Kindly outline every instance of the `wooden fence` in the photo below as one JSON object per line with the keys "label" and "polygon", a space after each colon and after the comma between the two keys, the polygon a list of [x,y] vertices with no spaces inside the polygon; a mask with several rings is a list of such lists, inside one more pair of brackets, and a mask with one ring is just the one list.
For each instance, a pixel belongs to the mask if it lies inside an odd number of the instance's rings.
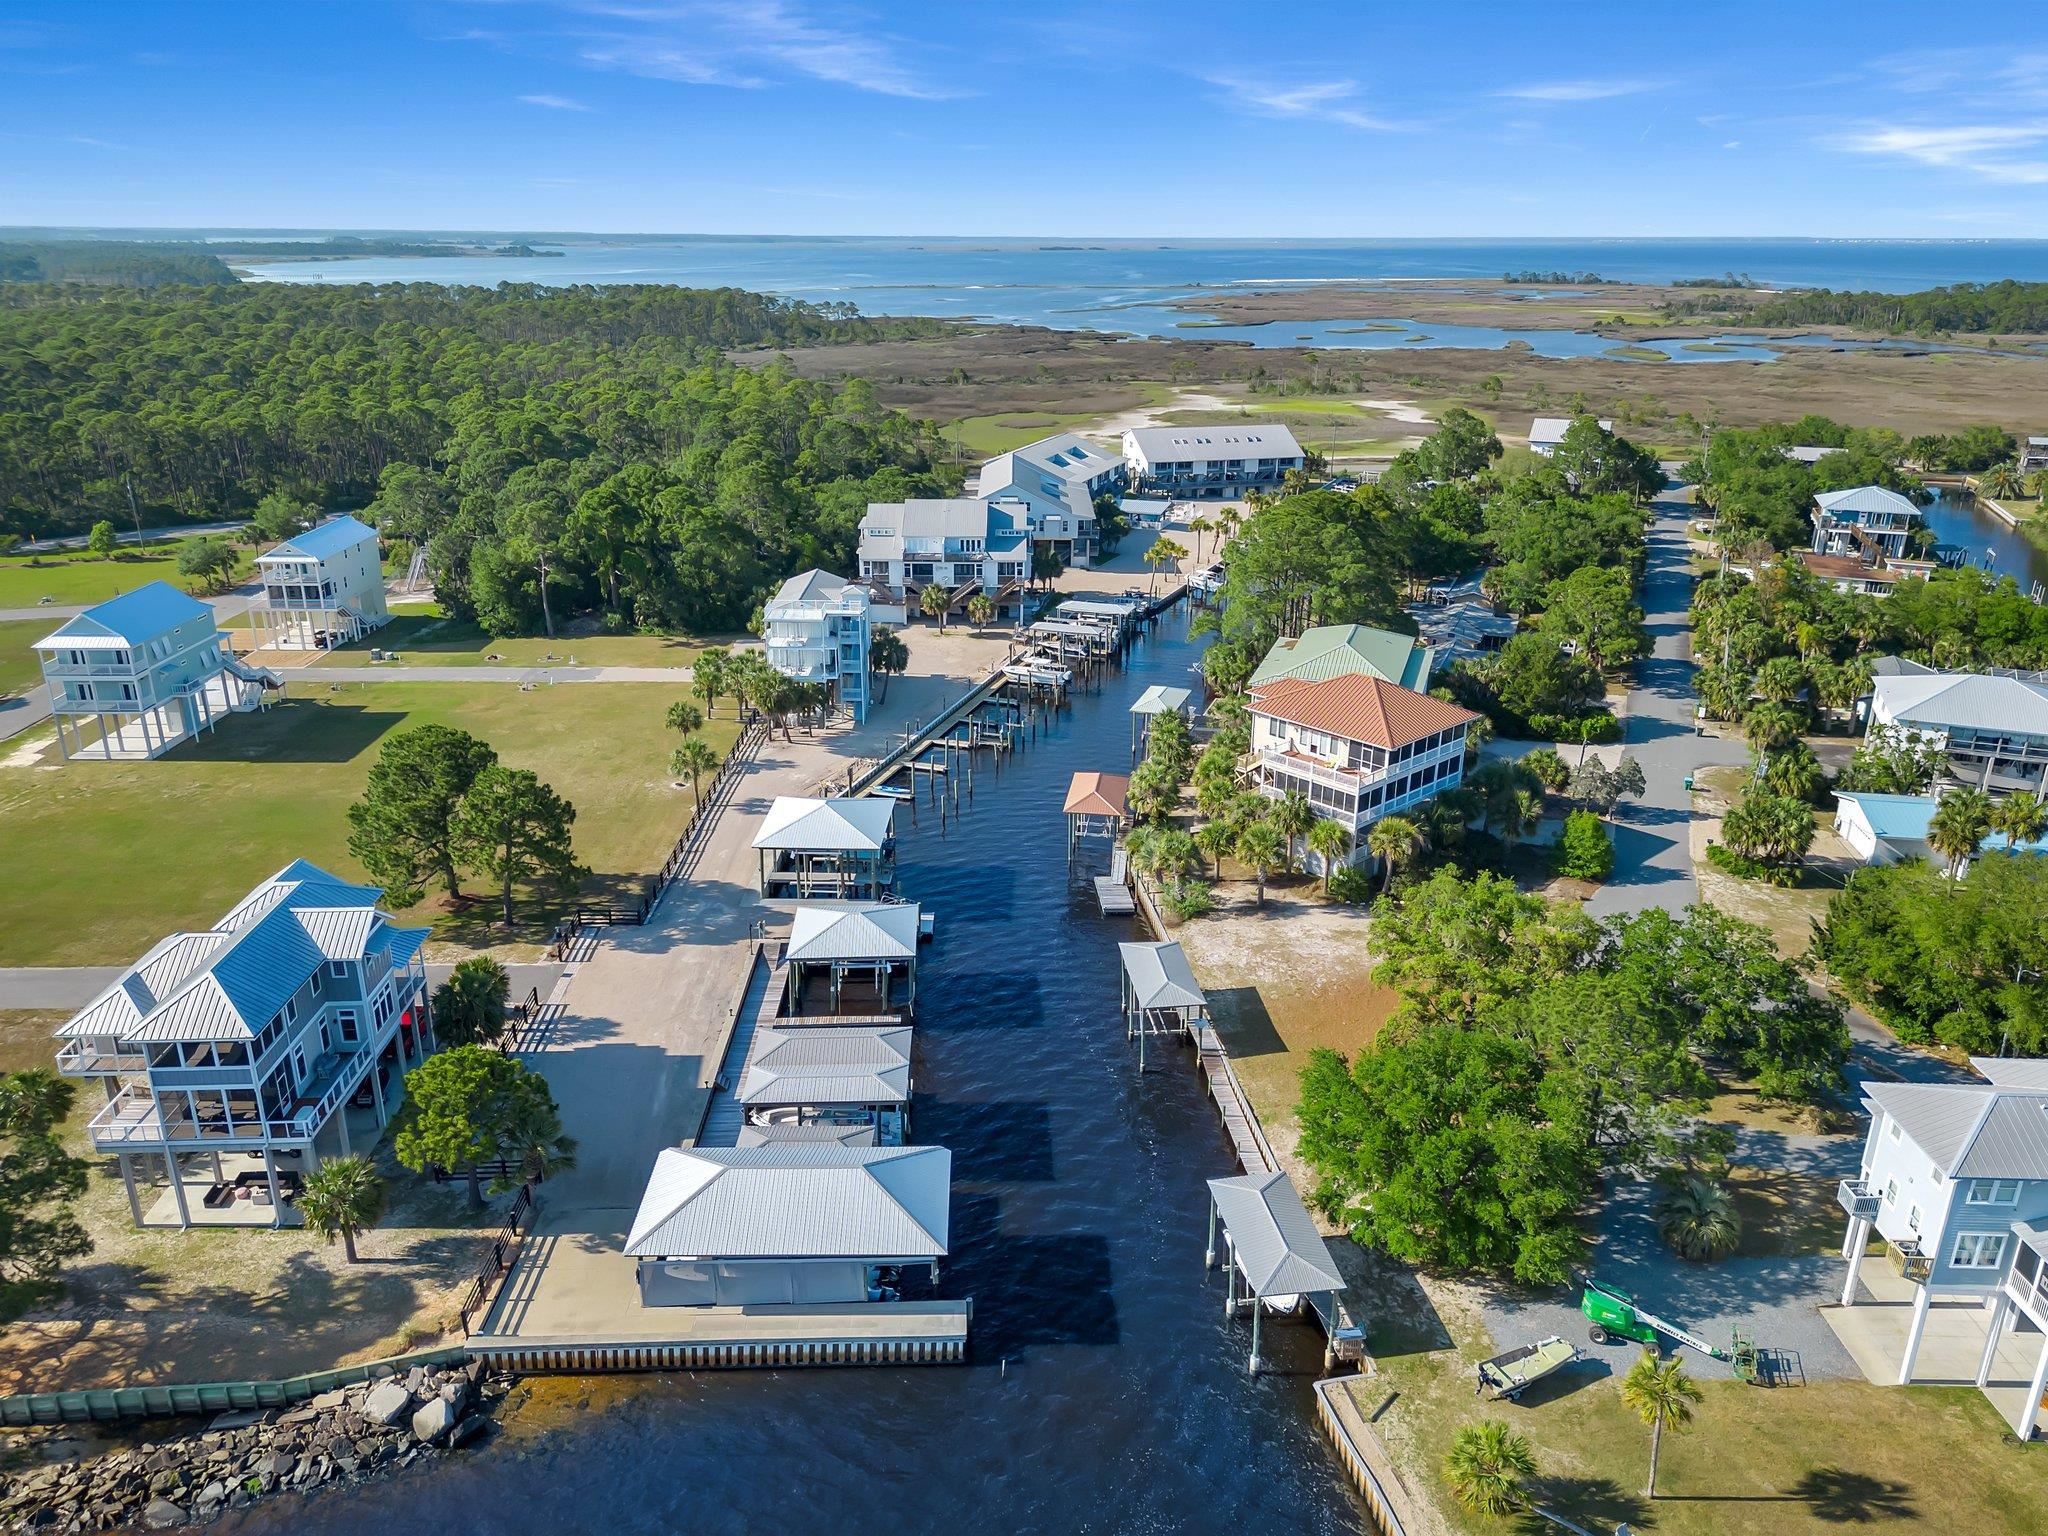
{"label": "wooden fence", "polygon": [[487,1312],[494,1298],[498,1280],[515,1264],[523,1236],[522,1224],[536,1208],[531,1182],[521,1185],[504,1225],[485,1250],[460,1307],[461,1328],[466,1339],[473,1331],[472,1322],[478,1311]]}
{"label": "wooden fence", "polygon": [[89,1422],[113,1422],[150,1417],[289,1407],[337,1388],[403,1374],[415,1366],[437,1366],[468,1361],[472,1353],[464,1346],[442,1347],[285,1379],[162,1384],[62,1392],[26,1393],[0,1397],[0,1424],[8,1427]]}

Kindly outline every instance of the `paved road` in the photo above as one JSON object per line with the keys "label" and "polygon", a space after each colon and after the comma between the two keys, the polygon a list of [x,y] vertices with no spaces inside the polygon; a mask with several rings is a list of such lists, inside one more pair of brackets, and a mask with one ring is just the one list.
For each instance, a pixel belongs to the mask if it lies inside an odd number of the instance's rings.
{"label": "paved road", "polygon": [[1686,532],[1691,506],[1677,488],[1656,499],[1641,597],[1653,649],[1637,666],[1622,749],[1635,756],[1643,767],[1647,791],[1638,801],[1622,803],[1613,821],[1617,868],[1585,905],[1595,915],[1638,912],[1657,905],[1677,912],[1698,899],[1689,848],[1692,797],[1683,780],[1698,767],[1746,761],[1742,744],[1695,734],[1689,607],[1691,588]]}
{"label": "paved road", "polygon": [[[248,519],[193,525],[181,525],[143,529],[140,534],[132,530],[117,532],[117,539],[120,544],[126,545],[173,537],[185,537],[232,532],[248,526]],[[29,541],[16,547],[19,553],[42,553],[65,549],[81,549],[87,546],[89,535],[78,535]]]}
{"label": "paved road", "polygon": [[[39,604],[27,607],[0,608],[0,622],[48,620],[53,628],[65,620],[85,611],[88,605]],[[205,599],[215,611],[218,620],[223,623],[247,610],[257,590],[253,584],[246,583],[226,593]],[[117,579],[125,568],[116,565],[112,570]]]}
{"label": "paved road", "polygon": [[[123,966],[101,967],[32,967],[0,968],[0,1010],[74,1010],[85,1005],[123,974]],[[564,969],[559,963],[509,964],[513,1001],[523,1000],[530,990],[538,990],[545,999]],[[427,969],[430,986],[438,986],[454,968],[449,964],[429,964]]]}

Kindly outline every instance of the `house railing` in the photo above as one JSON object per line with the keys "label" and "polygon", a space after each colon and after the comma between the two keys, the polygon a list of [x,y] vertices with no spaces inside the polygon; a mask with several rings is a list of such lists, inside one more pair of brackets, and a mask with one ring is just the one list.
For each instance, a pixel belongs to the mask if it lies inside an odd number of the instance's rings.
{"label": "house railing", "polygon": [[1844,1178],[1839,1183],[1837,1195],[1839,1204],[1852,1218],[1874,1219],[1879,1212],[1880,1194],[1861,1179],[1855,1178]]}
{"label": "house railing", "polygon": [[60,1048],[57,1054],[57,1066],[60,1073],[68,1075],[81,1075],[122,1071],[145,1071],[148,1064],[145,1053],[101,1050],[85,1041],[74,1041]]}

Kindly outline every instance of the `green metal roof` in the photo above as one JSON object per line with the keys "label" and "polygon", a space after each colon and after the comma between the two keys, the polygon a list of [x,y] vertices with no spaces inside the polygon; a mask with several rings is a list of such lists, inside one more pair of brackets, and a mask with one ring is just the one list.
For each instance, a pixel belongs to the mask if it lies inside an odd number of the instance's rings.
{"label": "green metal roof", "polygon": [[1386,682],[1418,692],[1426,692],[1431,655],[1429,649],[1414,638],[1362,625],[1350,624],[1311,628],[1295,639],[1278,641],[1249,679],[1252,687],[1285,678],[1317,681],[1357,674],[1375,676]]}

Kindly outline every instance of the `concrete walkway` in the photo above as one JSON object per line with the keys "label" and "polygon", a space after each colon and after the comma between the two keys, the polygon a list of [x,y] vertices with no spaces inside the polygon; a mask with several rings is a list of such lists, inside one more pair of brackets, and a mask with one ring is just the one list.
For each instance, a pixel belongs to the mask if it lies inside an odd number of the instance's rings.
{"label": "concrete walkway", "polygon": [[1586,910],[1597,916],[1663,907],[1676,913],[1699,899],[1689,848],[1692,798],[1683,781],[1699,767],[1747,761],[1741,743],[1696,734],[1689,608],[1691,592],[1687,523],[1693,509],[1681,490],[1673,489],[1656,498],[1640,599],[1652,644],[1652,654],[1637,663],[1621,750],[1634,755],[1644,770],[1647,791],[1639,800],[1622,802],[1612,821],[1616,860],[1614,875],[1586,901]]}

